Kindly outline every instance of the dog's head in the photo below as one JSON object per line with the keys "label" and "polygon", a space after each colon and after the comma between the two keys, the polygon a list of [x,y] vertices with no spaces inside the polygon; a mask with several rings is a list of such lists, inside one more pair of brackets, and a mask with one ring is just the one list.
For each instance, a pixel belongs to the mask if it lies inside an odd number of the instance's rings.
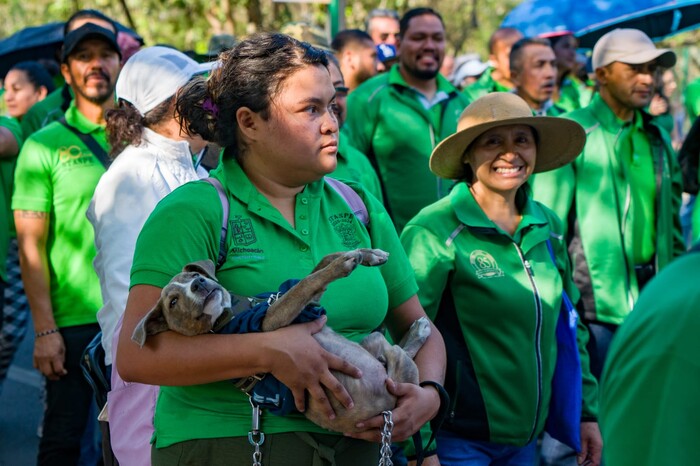
{"label": "dog's head", "polygon": [[231,298],[229,293],[215,280],[215,266],[211,261],[207,260],[189,264],[164,287],[157,303],[137,325],[132,335],[132,339],[142,347],[147,337],[167,330],[171,330],[187,336],[197,335],[211,331],[218,321],[229,316],[231,312]]}

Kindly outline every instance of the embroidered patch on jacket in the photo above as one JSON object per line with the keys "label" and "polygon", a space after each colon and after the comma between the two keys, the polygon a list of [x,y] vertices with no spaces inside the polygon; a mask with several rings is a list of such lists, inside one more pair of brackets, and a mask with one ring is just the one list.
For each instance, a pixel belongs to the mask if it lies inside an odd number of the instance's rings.
{"label": "embroidered patch on jacket", "polygon": [[355,225],[355,215],[351,213],[344,213],[330,216],[329,220],[335,232],[339,235],[344,246],[350,248],[355,248],[360,244]]}
{"label": "embroidered patch on jacket", "polygon": [[488,252],[481,250],[474,250],[470,256],[470,262],[475,271],[477,278],[481,279],[496,278],[504,276],[504,272],[500,268],[494,258]]}
{"label": "embroidered patch on jacket", "polygon": [[240,216],[234,216],[234,218],[229,222],[231,234],[234,244],[241,246],[246,246],[252,244],[257,241],[257,239],[253,227],[251,219],[246,219]]}

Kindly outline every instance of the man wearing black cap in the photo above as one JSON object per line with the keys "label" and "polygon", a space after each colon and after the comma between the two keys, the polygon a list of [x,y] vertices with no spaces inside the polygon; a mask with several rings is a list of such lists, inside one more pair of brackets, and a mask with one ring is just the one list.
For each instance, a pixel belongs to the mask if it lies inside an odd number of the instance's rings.
{"label": "man wearing black cap", "polygon": [[34,364],[47,378],[47,396],[42,438],[39,447],[38,465],[77,465],[80,454],[80,443],[93,395],[80,370],[79,361],[83,350],[99,330],[95,315],[101,304],[99,281],[91,265],[95,254],[93,231],[85,215],[93,191],[107,164],[107,145],[104,124],[104,111],[113,106],[113,93],[120,66],[120,53],[114,32],[92,23],[86,23],[65,36],[61,70],[75,97],[62,119],[49,125],[30,136],[20,153],[15,174],[15,189],[12,202],[17,232],[22,274],[35,328]]}
{"label": "man wearing black cap", "polygon": [[[73,97],[69,85],[65,84],[49,94],[46,98],[32,106],[22,119],[21,123],[23,136],[26,138],[43,127],[54,121],[60,119],[67,109]],[[118,35],[118,30],[115,22],[110,18],[98,10],[90,9],[84,9],[76,12],[69,17],[64,24],[63,33],[64,37],[74,30],[88,23],[92,23],[112,31]],[[56,57],[56,61],[61,61],[61,49]]]}

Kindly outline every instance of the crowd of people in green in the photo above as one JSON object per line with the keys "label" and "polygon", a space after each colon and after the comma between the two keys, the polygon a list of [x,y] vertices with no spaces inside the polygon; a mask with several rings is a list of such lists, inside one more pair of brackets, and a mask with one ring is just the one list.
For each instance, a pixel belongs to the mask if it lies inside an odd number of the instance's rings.
{"label": "crowd of people in green", "polygon": [[[45,406],[37,465],[215,465],[232,464],[298,465],[604,465],[698,464],[695,392],[700,388],[700,366],[695,361],[700,261],[700,207],[692,207],[699,183],[700,123],[694,122],[685,139],[668,102],[677,55],[635,29],[614,29],[600,38],[587,59],[578,52],[575,35],[563,30],[526,38],[515,28],[500,28],[491,37],[487,63],[472,55],[447,60],[445,22],[437,9],[422,7],[403,11],[373,9],[364,28],[343,30],[330,40],[306,23],[228,41],[204,64],[171,47],[142,45],[98,10],[79,10],[65,22],[63,44],[57,54],[58,79],[49,64],[29,61],[16,63],[2,80],[8,116],[0,116],[0,310],[0,385],[30,321],[34,331],[34,365],[45,378]],[[249,297],[277,290],[283,281],[306,277],[324,255],[359,248],[382,249],[390,254],[386,265],[361,269],[329,286],[321,301],[326,317],[264,333],[183,335],[164,331],[140,345],[130,339],[138,323],[157,303],[165,286],[189,263],[208,259],[216,265],[216,279],[230,292]],[[355,343],[378,330],[398,343],[423,316],[430,319],[431,334],[415,357],[420,384],[385,382],[396,401],[389,424],[382,413],[359,423],[353,432],[329,432],[302,415],[311,397],[333,418],[331,396],[351,410],[354,402],[336,375],[363,376],[352,360],[325,351],[313,337],[326,324]],[[282,417],[264,410],[256,422],[255,398],[234,388],[230,379],[258,378],[267,373],[290,389],[297,412]],[[105,372],[111,385],[105,405],[95,406],[95,393],[80,369],[84,350],[96,341],[103,348]],[[691,83],[685,101],[692,122],[700,111],[700,102]],[[86,432],[101,430],[101,448],[92,448]],[[390,427],[392,452],[385,448]]]}

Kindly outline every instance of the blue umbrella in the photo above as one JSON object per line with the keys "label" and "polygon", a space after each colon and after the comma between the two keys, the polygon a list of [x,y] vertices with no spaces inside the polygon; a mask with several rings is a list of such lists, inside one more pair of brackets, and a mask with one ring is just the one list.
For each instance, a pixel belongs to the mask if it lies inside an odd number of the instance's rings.
{"label": "blue umbrella", "polygon": [[[63,32],[64,22],[53,22],[39,26],[27,27],[0,41],[0,77],[4,77],[11,67],[18,62],[27,60],[54,59],[63,42]],[[127,32],[143,44],[143,39],[137,33],[117,22],[117,30]]]}
{"label": "blue umbrella", "polygon": [[643,30],[653,39],[657,40],[685,30],[700,27],[700,0],[525,0],[508,14],[502,23],[501,27],[513,27],[520,30],[525,36],[536,36],[542,34],[563,31],[571,31],[579,38],[581,47],[592,47],[596,40],[606,32],[618,27],[633,27]]}
{"label": "blue umbrella", "polygon": [[625,15],[621,15],[612,19],[591,25],[576,31],[580,47],[592,48],[600,37],[606,33],[616,28],[635,28],[643,31],[654,40],[660,40],[673,35],[700,27],[700,0],[677,0],[675,1],[668,1],[662,5],[653,7]]}

